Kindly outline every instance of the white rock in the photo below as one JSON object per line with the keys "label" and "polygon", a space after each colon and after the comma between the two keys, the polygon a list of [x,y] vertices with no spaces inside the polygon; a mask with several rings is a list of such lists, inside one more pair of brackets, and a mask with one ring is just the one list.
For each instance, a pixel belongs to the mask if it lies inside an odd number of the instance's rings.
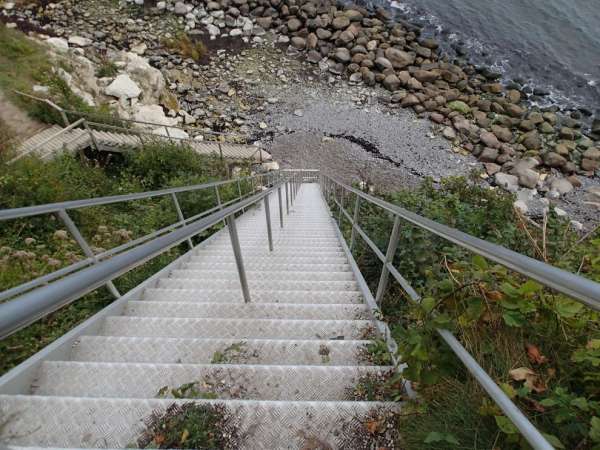
{"label": "white rock", "polygon": [[4,3],[3,9],[8,10],[12,10],[14,8],[15,4],[14,2],[8,2]]}
{"label": "white rock", "polygon": [[57,50],[60,52],[64,52],[68,51],[69,47],[68,43],[65,39],[56,37],[51,37],[46,40],[46,41],[53,49]]}
{"label": "white rock", "polygon": [[269,126],[264,122],[260,122],[259,124],[259,128],[261,129],[265,129]]}
{"label": "white rock", "polygon": [[70,36],[68,40],[68,44],[69,44],[80,47],[85,47],[91,45],[92,41],[90,39],[80,36],[79,36],[73,35],[75,36]]}
{"label": "white rock", "polygon": [[168,128],[168,133],[166,127],[158,127],[151,132],[156,135],[164,136],[176,139],[189,139],[189,134],[183,130],[179,128]]}
{"label": "white rock", "polygon": [[6,23],[5,26],[7,29],[15,29],[17,28],[17,24],[13,22],[9,23]]}
{"label": "white rock", "polygon": [[555,206],[554,211],[558,217],[565,217],[568,215],[567,212],[560,208],[556,207]]}
{"label": "white rock", "polygon": [[527,205],[524,201],[520,200],[518,200],[513,203],[513,205],[514,207],[519,210],[524,214],[528,214],[527,213],[529,209]]}
{"label": "white rock", "polygon": [[142,6],[144,4],[144,0],[134,0],[134,3],[139,6]]}
{"label": "white rock", "polygon": [[159,10],[165,10],[166,8],[166,2],[164,1],[159,1],[161,2],[157,2],[156,7]]}
{"label": "white rock", "polygon": [[163,74],[157,69],[151,66],[145,58],[131,52],[121,52],[118,57],[122,59],[125,64],[124,69],[127,73],[144,92],[143,103],[148,104],[155,104],[159,103],[161,95],[165,89],[166,83]]}
{"label": "white rock", "polygon": [[142,91],[136,83],[126,74],[122,74],[117,76],[113,82],[108,86],[106,87],[105,91],[106,95],[113,96],[111,97],[130,99],[139,97]]}
{"label": "white rock", "polygon": [[584,228],[582,223],[578,221],[572,220],[571,222],[570,220],[570,225],[577,231],[582,231],[583,229]]}
{"label": "white rock", "polygon": [[155,104],[151,105],[137,105],[134,111],[133,115],[133,119],[137,121],[146,122],[154,124],[161,125],[173,126],[177,124],[177,119],[167,117],[164,112],[162,107],[158,105]]}
{"label": "white rock", "polygon": [[174,13],[177,15],[185,16],[190,10],[186,4],[182,2],[176,2],[174,8]]}
{"label": "white rock", "polygon": [[229,35],[233,37],[237,36],[241,36],[243,32],[242,31],[241,29],[237,28],[235,28],[230,31]]}
{"label": "white rock", "polygon": [[497,185],[510,192],[516,192],[518,189],[518,179],[516,176],[507,174],[502,172],[495,173],[495,182]]}
{"label": "white rock", "polygon": [[275,161],[271,161],[271,162],[262,163],[261,165],[263,169],[267,170],[268,171],[275,171],[280,169],[279,163]]}
{"label": "white rock", "polygon": [[146,52],[147,48],[147,46],[145,43],[141,43],[131,47],[131,52],[136,54],[138,55],[142,55]]}
{"label": "white rock", "polygon": [[39,94],[48,94],[49,92],[49,86],[35,85],[32,88],[33,92]]}
{"label": "white rock", "polygon": [[208,24],[207,23],[206,28],[208,32],[211,37],[215,37],[220,35],[220,29],[216,26],[212,24]]}

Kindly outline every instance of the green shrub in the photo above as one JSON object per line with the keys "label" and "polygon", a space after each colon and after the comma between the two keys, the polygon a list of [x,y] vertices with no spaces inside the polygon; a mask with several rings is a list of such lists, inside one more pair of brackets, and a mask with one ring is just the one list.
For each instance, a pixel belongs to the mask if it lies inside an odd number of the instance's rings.
{"label": "green shrub", "polygon": [[[461,448],[490,448],[490,442],[503,449],[526,445],[517,430],[488,397],[477,388],[469,388],[476,395],[465,395],[460,387],[471,376],[437,334],[436,328],[450,328],[479,363],[557,447],[592,449],[600,443],[600,377],[596,374],[600,361],[600,330],[597,314],[575,301],[551,291],[513,272],[402,221],[399,247],[394,257],[394,265],[423,298],[420,305],[413,304],[397,284],[392,282],[382,302],[382,312],[399,346],[399,355],[408,366],[403,375],[414,382],[428,408],[427,412],[409,417],[411,425],[402,431],[411,448],[439,448],[448,433],[459,438]],[[434,220],[600,282],[600,232],[582,241],[566,221],[550,213],[545,225],[534,226],[513,210],[513,196],[480,187],[463,179],[448,179],[437,189],[430,181],[415,190],[383,195],[385,199]],[[359,223],[384,253],[393,219],[377,207],[362,203]],[[374,292],[382,264],[359,237],[353,253]],[[434,409],[444,404],[453,406],[444,408],[444,422],[436,425]],[[469,426],[478,432],[464,433],[466,416],[473,422]],[[349,236],[349,224],[344,220],[344,235]],[[346,206],[352,209],[353,201],[350,197]]]}
{"label": "green shrub", "polygon": [[[81,160],[77,156],[65,154],[49,161],[43,161],[36,157],[25,157],[10,165],[0,163],[0,209],[136,192],[203,183],[223,178],[224,169],[220,160],[199,155],[188,149],[177,146],[159,146],[158,144],[113,160],[107,167]],[[54,215],[44,215],[15,220],[0,221],[0,292],[81,260],[84,256],[74,239],[66,232],[64,224]],[[177,222],[178,218],[171,196],[72,210],[69,214],[96,254]],[[45,346],[103,307],[109,304],[113,299],[107,290],[103,288],[93,292],[0,342],[0,352],[3,356],[0,373],[9,369]],[[128,291],[188,249],[185,245],[174,248],[115,280],[115,284],[122,293]],[[186,217],[208,210],[216,205],[214,191],[177,194]],[[196,243],[210,234],[210,230],[195,238]],[[223,192],[234,189],[227,187]]]}

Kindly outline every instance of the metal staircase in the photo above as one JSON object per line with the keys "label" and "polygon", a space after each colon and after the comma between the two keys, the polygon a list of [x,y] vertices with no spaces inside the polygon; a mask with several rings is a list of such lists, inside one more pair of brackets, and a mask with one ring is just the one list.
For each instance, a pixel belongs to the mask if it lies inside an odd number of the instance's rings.
{"label": "metal staircase", "polygon": [[[0,339],[106,283],[118,298],[112,304],[0,378],[0,447],[120,448],[135,445],[147,418],[175,404],[194,403],[223,406],[239,439],[236,449],[340,449],[375,448],[353,439],[368,418],[398,412],[402,403],[355,401],[353,391],[360,379],[402,369],[395,357],[395,347],[386,325],[378,320],[377,304],[392,277],[403,287],[411,301],[420,302],[419,295],[393,266],[402,219],[600,310],[600,288],[598,284],[434,222],[345,185],[316,171],[279,171],[242,180],[252,185],[251,193],[242,194],[240,179],[197,186],[0,211],[0,221],[56,212],[85,251],[85,242],[66,210],[168,195],[172,196],[180,221],[122,248],[90,257],[53,278],[48,275],[0,294],[0,321]],[[439,329],[440,337],[535,449],[552,449],[548,442],[448,330]],[[122,297],[110,281],[159,253],[187,241],[191,250]],[[358,224],[361,201],[378,206],[395,219],[385,255]],[[376,296],[371,293],[350,252],[356,239],[362,239],[381,260],[382,270]],[[217,206],[193,217],[184,218],[177,200],[177,193],[214,188]],[[365,357],[365,346],[376,337],[385,341],[392,354],[393,366],[376,366]],[[161,398],[163,387],[175,388],[193,382],[197,382],[211,398]],[[224,221],[228,226],[195,246],[190,238]],[[219,193],[222,186],[238,183],[239,197],[222,204]],[[352,233],[348,247],[333,216],[351,225]],[[345,209],[354,203],[353,215]]]}

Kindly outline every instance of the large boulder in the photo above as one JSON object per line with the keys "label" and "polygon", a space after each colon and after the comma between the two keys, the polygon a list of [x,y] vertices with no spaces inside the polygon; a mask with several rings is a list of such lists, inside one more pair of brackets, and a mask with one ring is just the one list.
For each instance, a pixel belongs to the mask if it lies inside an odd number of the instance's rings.
{"label": "large boulder", "polygon": [[392,64],[393,68],[397,69],[401,69],[413,64],[415,60],[415,55],[398,49],[393,47],[391,47],[385,50],[385,56]]}
{"label": "large boulder", "polygon": [[126,74],[120,74],[106,87],[105,92],[106,95],[114,97],[121,99],[131,99],[139,97],[142,91],[138,85]]}
{"label": "large boulder", "polygon": [[131,52],[121,52],[117,57],[125,63],[124,69],[131,78],[143,91],[143,95],[141,101],[145,104],[150,104],[159,103],[162,95],[166,87],[166,83],[163,75],[161,71],[151,66],[145,58]]}

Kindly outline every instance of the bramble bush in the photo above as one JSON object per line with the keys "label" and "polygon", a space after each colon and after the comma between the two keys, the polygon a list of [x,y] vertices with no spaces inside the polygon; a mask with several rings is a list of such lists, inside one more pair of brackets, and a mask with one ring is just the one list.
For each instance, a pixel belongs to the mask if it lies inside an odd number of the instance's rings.
{"label": "bramble bush", "polygon": [[[580,303],[420,229],[403,222],[399,247],[394,257],[394,265],[423,298],[420,304],[414,304],[396,283],[391,283],[380,308],[399,346],[399,358],[409,366],[403,373],[419,392],[420,402],[402,426],[403,444],[410,448],[529,448],[515,427],[473,379],[436,332],[437,327],[451,330],[480,364],[541,430],[556,448],[598,449],[600,444],[600,333],[597,314]],[[539,224],[523,217],[512,208],[513,198],[505,193],[483,188],[465,179],[453,178],[443,181],[439,188],[428,181],[416,190],[381,195],[384,199],[421,215],[596,281],[600,281],[600,235],[597,231],[582,239],[566,221],[551,213]],[[384,254],[393,220],[388,213],[362,202],[360,212],[360,224]],[[354,256],[374,292],[382,264],[358,236]],[[350,197],[345,204],[352,214],[354,199]],[[349,236],[351,226],[344,220],[344,235]]]}

